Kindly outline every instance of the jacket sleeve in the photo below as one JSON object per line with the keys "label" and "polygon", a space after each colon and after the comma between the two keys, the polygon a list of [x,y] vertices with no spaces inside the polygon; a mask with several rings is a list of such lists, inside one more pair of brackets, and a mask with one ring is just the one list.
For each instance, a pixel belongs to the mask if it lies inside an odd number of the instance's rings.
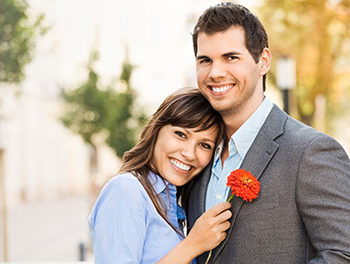
{"label": "jacket sleeve", "polygon": [[296,186],[296,199],[299,212],[308,234],[310,238],[311,243],[317,252],[317,256],[307,264],[328,263],[337,264],[350,263],[350,162],[348,157],[342,148],[336,141],[324,134],[312,140],[303,155],[298,172],[298,178]]}

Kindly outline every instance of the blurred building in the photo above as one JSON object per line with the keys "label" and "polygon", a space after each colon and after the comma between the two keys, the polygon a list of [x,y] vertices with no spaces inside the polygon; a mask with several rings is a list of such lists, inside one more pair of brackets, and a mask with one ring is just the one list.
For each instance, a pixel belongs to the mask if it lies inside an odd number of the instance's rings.
{"label": "blurred building", "polygon": [[[195,63],[192,46],[191,34],[196,20],[203,10],[220,1],[206,0],[188,0],[168,1],[160,0],[138,1],[120,0],[116,1],[102,0],[97,2],[92,0],[31,0],[32,15],[44,13],[46,26],[50,28],[46,35],[38,39],[36,52],[33,61],[27,68],[27,77],[24,83],[17,87],[5,87],[0,89],[0,104],[1,112],[0,123],[1,143],[5,149],[5,164],[7,193],[9,204],[22,200],[42,199],[47,197],[86,192],[89,187],[89,149],[79,137],[63,127],[59,120],[63,110],[63,104],[60,94],[63,89],[74,89],[87,78],[86,65],[92,48],[96,47],[101,54],[96,67],[101,77],[101,83],[108,84],[119,76],[127,47],[130,61],[136,66],[131,84],[138,94],[138,104],[146,109],[147,113],[152,113],[164,98],[176,89],[185,86],[196,86],[195,71]],[[119,165],[111,150],[101,145],[99,152],[99,168],[97,174],[101,182],[116,171]],[[269,96],[279,103],[279,95],[268,89]],[[254,3],[262,1],[239,1],[252,8]]]}
{"label": "blurred building", "polygon": [[[89,149],[78,136],[69,131],[60,123],[59,119],[64,109],[60,94],[62,89],[74,89],[86,79],[86,65],[92,48],[96,47],[100,53],[97,69],[101,76],[102,82],[108,83],[119,76],[126,46],[129,52],[130,60],[136,67],[132,83],[138,94],[140,104],[150,111],[154,110],[169,93],[182,86],[195,85],[194,61],[191,44],[191,32],[195,18],[208,5],[209,1],[162,1],[158,0],[131,2],[127,1],[110,1],[64,0],[40,1],[30,1],[33,15],[45,13],[45,23],[49,28],[48,32],[38,40],[34,59],[26,70],[26,80],[19,86],[5,86],[0,89],[1,107],[1,143],[5,151],[4,159],[6,180],[6,190],[8,205],[15,204],[19,201],[31,201],[87,192],[89,188]],[[100,146],[99,151],[99,166],[97,174],[101,182],[116,172],[119,164],[112,151],[105,146]]]}
{"label": "blurred building", "polygon": [[[204,0],[193,0],[165,1],[161,0],[137,1],[120,0],[116,1],[101,0],[97,2],[90,0],[30,0],[32,14],[45,13],[45,24],[49,29],[46,34],[38,39],[34,59],[26,71],[26,80],[19,87],[8,87],[6,95],[2,92],[2,100],[6,102],[6,117],[1,126],[6,143],[6,153],[5,160],[7,193],[9,204],[22,200],[33,200],[88,191],[89,185],[89,149],[79,137],[63,127],[59,120],[64,109],[60,94],[63,89],[74,89],[87,79],[86,67],[89,55],[94,47],[101,53],[95,68],[100,75],[102,84],[107,85],[119,76],[126,49],[128,50],[130,62],[136,66],[131,83],[138,95],[138,104],[146,110],[148,114],[152,113],[164,98],[176,89],[186,86],[196,86],[195,71],[195,61],[192,46],[191,32],[200,13],[209,6],[220,1]],[[116,171],[119,165],[112,152],[106,147],[99,147],[100,165],[97,174],[101,182]]]}

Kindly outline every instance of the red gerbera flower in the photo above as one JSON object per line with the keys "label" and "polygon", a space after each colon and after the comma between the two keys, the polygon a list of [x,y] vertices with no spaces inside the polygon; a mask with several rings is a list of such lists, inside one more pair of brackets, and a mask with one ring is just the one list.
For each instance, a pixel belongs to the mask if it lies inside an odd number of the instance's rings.
{"label": "red gerbera flower", "polygon": [[235,195],[238,197],[240,197],[245,201],[249,200],[247,201],[251,202],[252,200],[257,198],[260,190],[260,184],[259,182],[250,172],[243,169],[238,169],[231,172],[227,179],[227,186],[231,187],[232,192],[232,196],[229,200]]}

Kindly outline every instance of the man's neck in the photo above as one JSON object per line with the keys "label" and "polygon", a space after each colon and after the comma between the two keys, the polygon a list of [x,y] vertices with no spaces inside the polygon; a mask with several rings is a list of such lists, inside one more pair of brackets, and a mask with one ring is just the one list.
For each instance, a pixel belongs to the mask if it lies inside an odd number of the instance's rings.
{"label": "man's neck", "polygon": [[221,113],[225,126],[226,135],[229,140],[233,134],[242,126],[259,107],[263,101],[264,99],[264,95],[262,95],[261,98],[254,103],[247,103],[247,104],[237,111],[228,113]]}
{"label": "man's neck", "polygon": [[246,122],[259,107],[262,103],[265,97],[263,94],[256,102],[258,102],[253,104],[248,102],[243,108],[238,111],[229,113],[221,113],[222,117],[224,121],[225,125],[226,136],[227,138],[224,143],[222,153],[221,151],[221,156],[222,166],[223,166],[226,159],[228,158],[229,154],[228,147],[228,143],[232,135]]}

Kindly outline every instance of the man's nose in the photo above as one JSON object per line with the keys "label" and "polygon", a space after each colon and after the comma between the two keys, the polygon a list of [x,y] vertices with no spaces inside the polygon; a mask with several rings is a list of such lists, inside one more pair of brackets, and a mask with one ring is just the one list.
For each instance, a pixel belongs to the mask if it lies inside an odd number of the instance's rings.
{"label": "man's nose", "polygon": [[226,77],[226,71],[224,67],[221,62],[213,62],[209,73],[209,78],[210,78],[214,81],[219,80]]}

